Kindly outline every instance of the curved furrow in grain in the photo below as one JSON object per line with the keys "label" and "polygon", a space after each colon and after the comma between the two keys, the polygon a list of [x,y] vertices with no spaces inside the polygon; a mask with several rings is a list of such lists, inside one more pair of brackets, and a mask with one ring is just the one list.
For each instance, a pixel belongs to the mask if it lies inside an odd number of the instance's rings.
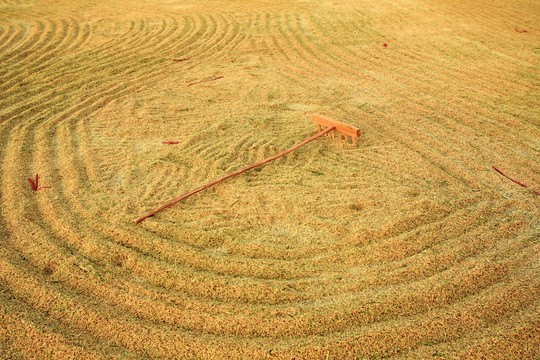
{"label": "curved furrow in grain", "polygon": [[[98,53],[102,53],[115,47],[119,47],[124,44],[130,42],[131,36],[138,37],[141,29],[136,30],[136,26],[140,24],[140,19],[135,19],[131,18],[120,23],[120,30],[114,30],[112,31],[107,28],[111,20],[107,18],[100,18],[90,23],[91,31],[93,36],[90,49],[86,50],[93,54]],[[118,28],[119,24],[115,24],[116,28]]]}
{"label": "curved furrow in grain", "polygon": [[[134,49],[138,48],[142,50],[148,48],[152,50],[156,41],[159,42],[162,35],[167,33],[167,27],[172,28],[169,23],[170,20],[174,25],[174,20],[170,18],[168,22],[162,18],[160,19],[146,19],[142,20],[144,27],[142,27],[140,32],[142,36],[139,38],[133,38],[129,45]],[[168,35],[170,36],[170,32]]]}
{"label": "curved furrow in grain", "polygon": [[[366,323],[366,319],[357,319],[362,322],[355,325],[359,325],[391,319],[398,315],[421,315],[425,310],[429,310],[443,306],[459,306],[460,302],[472,296],[477,292],[485,292],[484,285],[489,288],[505,278],[508,265],[504,261],[492,267],[489,262],[480,258],[476,260],[468,260],[463,268],[459,267],[448,271],[444,271],[426,281],[413,282],[408,284],[378,288],[377,292],[365,291],[360,291],[348,297],[348,303],[344,306],[350,309],[339,309],[345,313],[354,313],[359,304],[364,303],[364,311],[376,316]],[[484,271],[494,270],[499,273],[490,280],[486,279],[485,283],[474,289],[467,289],[466,285],[476,276]],[[400,300],[402,305],[398,302],[389,307],[393,310],[380,312],[376,310],[381,305],[380,301],[385,302],[396,295]],[[452,277],[465,271],[470,271],[477,274],[461,279],[465,282],[459,286],[460,281],[454,281]],[[379,298],[378,293],[394,294],[394,296]],[[323,302],[322,307],[331,306],[332,302]],[[442,284],[434,282],[437,279],[444,280]],[[371,298],[376,301],[371,302],[367,299]],[[408,294],[401,296],[395,293]],[[401,292],[409,287],[409,291]],[[369,309],[365,309],[365,303]]]}
{"label": "curved furrow in grain", "polygon": [[[129,31],[124,31],[122,35],[121,34],[122,41],[118,43],[115,42],[116,34],[117,31],[107,31],[107,35],[114,38],[110,41],[115,45],[110,49],[112,50],[116,47],[128,52],[129,50],[133,50],[140,47],[149,37],[149,33],[154,29],[160,27],[152,25],[147,17],[138,17],[130,21],[133,23],[133,28]],[[109,53],[106,52],[102,55],[109,57],[113,53],[112,51]],[[109,19],[109,21],[115,22],[115,27],[119,27],[115,20]]]}
{"label": "curved furrow in grain", "polygon": [[174,39],[171,43],[170,50],[172,55],[178,56],[181,58],[185,58],[190,56],[191,54],[188,49],[188,48],[193,42],[196,37],[197,37],[201,30],[197,25],[198,23],[195,19],[194,15],[189,16],[187,15],[183,15],[182,18],[184,25],[183,29],[178,36],[178,39]]}
{"label": "curved furrow in grain", "polygon": [[[408,73],[407,74],[407,78],[414,77],[412,78],[416,77],[416,75],[417,71],[412,71]],[[420,80],[423,82],[429,83],[433,78],[433,76],[431,76],[428,78],[425,77]],[[435,72],[435,74],[443,74],[449,70],[443,69],[445,68],[440,68],[440,71]],[[433,58],[433,61],[427,62],[425,63],[428,64],[435,64],[437,63],[436,58]],[[466,73],[464,73],[463,76],[469,77],[474,74],[470,72]],[[398,48],[397,50],[392,48],[392,53],[400,53],[400,51]],[[389,61],[384,61],[383,64],[379,63],[378,67],[386,65]],[[501,132],[500,127],[499,125],[498,127],[494,127],[495,132],[496,131]],[[400,69],[403,71],[403,62],[399,62]],[[321,30],[321,35],[328,32],[327,31],[325,31],[329,29],[325,29]],[[505,129],[507,133],[508,131],[509,130],[515,132],[517,132],[516,131],[509,127],[509,128]],[[427,53],[429,57],[429,52],[422,52],[423,55]],[[337,52],[341,52],[341,49],[336,49]],[[345,59],[349,56],[343,56],[344,60]],[[442,80],[446,81],[446,77]],[[416,64],[416,62],[412,63],[410,64]],[[399,63],[394,64],[397,66],[398,64]],[[452,77],[455,74],[451,74]],[[390,59],[386,59],[388,60],[393,61]],[[429,72],[431,73],[433,74],[433,72]],[[507,83],[510,85],[511,83]],[[406,54],[408,53],[403,53]],[[458,69],[453,69],[456,70]]]}
{"label": "curved furrow in grain", "polygon": [[[75,239],[79,239],[77,243],[71,243],[66,249],[78,249],[83,250],[82,256],[83,255],[82,259],[90,259],[94,258],[100,255],[101,251],[95,253],[95,248],[93,253],[88,250],[84,253],[84,249],[92,249],[92,242],[88,242],[89,238],[87,236],[85,242],[80,241],[86,237],[82,236],[78,236],[76,232],[74,234],[72,226],[77,226],[73,224],[67,228],[71,228],[69,231],[63,230],[61,231],[65,234],[59,237],[60,232],[51,238],[61,238],[65,236],[68,236]],[[62,268],[54,259],[62,259],[64,256],[53,253],[46,257],[50,260],[46,260],[49,264],[52,260],[54,265],[49,265],[45,264],[45,271],[47,266],[52,266],[53,270],[57,267]],[[60,221],[56,227],[59,229],[66,229],[66,224],[65,219],[64,221]],[[36,265],[39,264],[39,261],[42,261],[41,256],[48,253],[43,249],[39,251],[40,257],[36,261]],[[81,269],[87,269],[86,266],[89,266],[86,261],[81,264]],[[32,258],[32,253],[24,253],[25,258]],[[47,247],[51,248],[52,243],[46,243]],[[32,248],[24,246],[21,250]],[[95,263],[96,269],[99,262]],[[142,262],[138,261],[134,263],[138,264]],[[94,269],[90,264],[90,269]],[[37,228],[34,232],[36,231],[39,232]],[[69,269],[68,273],[71,271]],[[155,277],[156,273],[155,272],[154,277]]]}
{"label": "curved furrow in grain", "polygon": [[[234,254],[246,257],[261,257],[265,258],[272,255],[276,258],[294,260],[298,263],[290,266],[302,268],[308,266],[312,274],[327,272],[336,274],[341,273],[344,266],[348,269],[356,268],[360,266],[369,266],[368,270],[363,273],[360,284],[374,286],[381,286],[386,282],[390,283],[394,281],[389,276],[393,273],[390,269],[395,263],[398,268],[404,268],[418,257],[423,258],[423,254],[428,253],[439,247],[446,247],[450,241],[461,241],[461,236],[468,232],[472,234],[491,228],[484,224],[486,213],[485,209],[474,210],[466,209],[466,211],[459,211],[440,221],[429,224],[422,224],[410,231],[401,231],[384,241],[375,244],[363,245],[358,249],[342,250],[348,242],[344,241],[331,245],[325,244],[311,247],[299,246],[293,250],[275,249],[269,245],[252,248],[243,243],[228,243],[226,249],[229,254]],[[446,222],[454,220],[460,215],[470,215],[469,221],[458,232],[450,230],[452,226]],[[376,280],[380,271],[375,265],[381,263],[389,275],[387,280]],[[416,266],[417,275],[431,276],[429,271],[420,271],[421,266]],[[324,282],[332,282],[332,277],[323,282],[326,288],[331,294],[332,285]],[[305,225],[317,226],[324,229],[324,223],[309,222]],[[351,283],[349,291],[353,291],[358,282],[350,278]],[[489,219],[490,223],[500,219],[500,214],[490,213],[491,217],[498,216],[494,219]],[[449,236],[444,236],[437,232],[438,229],[447,229]],[[458,261],[459,257],[449,254],[447,260]],[[423,231],[434,234],[430,237],[419,236]],[[367,239],[362,239],[362,244],[366,243]],[[456,246],[456,252],[461,251]],[[419,245],[422,240],[425,244]],[[483,226],[482,230],[477,228]]]}
{"label": "curved furrow in grain", "polygon": [[216,28],[221,31],[215,33],[220,36],[213,37],[204,43],[204,50],[199,52],[197,55],[198,58],[203,58],[207,61],[209,61],[227,56],[229,56],[228,52],[232,50],[242,41],[244,37],[240,32],[240,24],[231,16],[226,16],[220,13],[218,16],[212,16],[212,22],[216,24]]}
{"label": "curved furrow in grain", "polygon": [[[22,331],[57,349],[50,354],[77,354],[81,345],[89,356],[174,358],[180,355],[195,358],[344,358],[428,354],[432,343],[439,350],[462,344],[467,354],[482,354],[492,344],[481,337],[493,338],[493,329],[515,326],[514,319],[526,309],[533,311],[539,293],[532,219],[538,214],[534,201],[520,188],[493,174],[484,172],[485,160],[506,161],[528,182],[535,182],[537,165],[530,149],[535,133],[521,136],[531,112],[516,110],[511,101],[531,99],[519,94],[504,103],[512,107],[507,115],[489,107],[482,97],[494,93],[501,98],[513,78],[504,69],[523,69],[525,65],[506,59],[485,73],[498,79],[481,90],[482,79],[467,81],[474,69],[442,69],[453,62],[436,58],[458,51],[466,42],[421,45],[420,39],[412,41],[414,49],[397,47],[378,68],[371,49],[342,48],[340,41],[359,44],[346,29],[363,23],[346,11],[359,4],[336,3],[312,4],[221,4],[211,9],[203,3],[178,8],[169,3],[170,15],[145,3],[133,3],[133,12],[120,3],[98,16],[80,49],[68,45],[86,31],[71,29],[70,16],[60,15],[55,37],[39,44],[33,82],[23,83],[29,99],[11,91],[1,114],[0,235],[8,234],[0,258],[0,303],[7,302],[8,331]],[[314,131],[305,119],[315,111],[361,126],[363,134],[357,147],[327,137],[275,163],[226,182],[135,226],[130,220],[137,213],[212,178],[281,151]],[[379,26],[374,41],[398,42],[413,37],[418,18],[440,15],[434,5],[424,4],[412,12],[412,4],[372,3],[370,15]],[[36,171],[49,189],[32,192],[25,178]],[[226,80],[187,88],[179,84],[212,77],[227,73]],[[460,99],[457,82],[464,82],[477,93]],[[397,27],[397,22],[413,32],[382,38]],[[30,329],[15,314],[19,310],[37,322]],[[25,355],[20,340],[9,344],[15,355]],[[460,113],[447,107],[453,103],[469,107]],[[448,93],[436,99],[433,88],[444,88]],[[51,55],[64,52],[68,57],[55,62]],[[173,63],[172,58],[192,57],[193,61]],[[74,22],[90,17],[92,12],[72,17]],[[22,67],[10,62],[10,71],[22,71]],[[472,119],[477,112],[487,128]],[[175,146],[160,143],[165,140],[179,140]],[[519,335],[530,334],[528,322]],[[38,85],[38,79],[56,86]],[[372,84],[358,85],[363,78]]]}
{"label": "curved furrow in grain", "polygon": [[[347,300],[338,311],[335,307],[335,303],[338,298],[328,302],[323,300],[318,303],[317,308],[307,312],[310,321],[327,322],[329,326],[324,330],[320,329],[319,335],[328,332],[341,331],[350,328],[383,322],[399,317],[418,317],[433,309],[444,307],[460,306],[462,301],[480,294],[506,280],[506,272],[516,265],[503,261],[495,265],[488,263],[491,261],[480,258],[478,260],[468,261],[464,267],[441,272],[427,281],[419,281],[408,284],[378,288],[374,291],[361,291],[347,295]],[[482,280],[478,281],[475,286],[470,286],[478,276],[482,276]],[[333,323],[329,319],[338,318],[345,321]],[[459,281],[454,281],[456,274],[460,277]],[[365,316],[357,313],[360,308]],[[471,274],[463,275],[467,271]]]}
{"label": "curved furrow in grain", "polygon": [[[473,330],[467,337],[463,336],[457,338],[450,341],[428,342],[420,345],[416,348],[397,356],[396,359],[427,358],[434,353],[442,354],[452,352],[452,349],[459,349],[459,358],[479,358],[484,357],[489,358],[493,353],[493,348],[497,347],[502,358],[510,359],[515,357],[523,359],[532,359],[535,355],[535,350],[538,346],[539,341],[538,337],[534,335],[534,328],[540,325],[535,319],[537,312],[537,306],[532,304],[523,308],[518,312],[507,317],[488,327],[480,327]],[[501,345],[504,347],[501,355]],[[491,340],[494,338],[498,340]]]}
{"label": "curved furrow in grain", "polygon": [[[445,162],[446,162],[446,166],[442,168],[444,169],[448,169],[455,168],[455,166],[453,165],[444,158],[442,157],[435,157],[435,158],[430,154],[428,149],[430,149],[423,146],[421,147],[425,148],[423,150],[425,154],[425,156],[427,156],[431,159],[438,159],[436,160],[431,160],[436,163]],[[463,178],[460,176],[464,181],[470,185],[470,184],[474,184],[475,182],[472,177],[468,176],[468,178]],[[402,137],[400,140],[403,142],[404,140],[407,141],[407,139]],[[413,144],[417,144],[416,140]],[[412,146],[416,146],[418,145],[414,145]]]}
{"label": "curved furrow in grain", "polygon": [[[280,48],[287,52],[287,56],[295,66],[299,74],[297,76],[301,75],[305,78],[317,78],[319,83],[323,83],[329,74],[319,67],[320,64],[310,55],[298,40],[294,31],[287,27],[289,14],[279,14],[273,25],[279,29],[280,33],[280,37],[275,40],[283,40],[283,44]],[[333,70],[331,75],[335,75],[335,70]],[[331,66],[325,66],[329,68]]]}
{"label": "curved furrow in grain", "polygon": [[[72,181],[66,183],[66,185],[70,185],[65,189],[68,193],[76,193],[77,185]],[[60,169],[64,168],[65,169],[67,170],[67,174],[70,174],[76,171],[70,170],[64,166],[62,167],[61,165]],[[61,158],[66,159],[70,157],[70,156],[66,154],[68,156],[64,156],[60,155],[54,157],[57,158]],[[66,151],[68,151],[68,153],[73,153],[73,149],[66,148]],[[65,143],[65,139],[63,142]],[[83,211],[83,209],[80,210]],[[145,251],[142,252],[145,253]]]}
{"label": "curved furrow in grain", "polygon": [[183,55],[190,57],[194,56],[199,53],[199,49],[205,47],[206,43],[203,39],[216,37],[217,31],[215,20],[212,16],[199,14],[194,14],[188,18],[194,23],[192,34],[183,41],[179,43],[180,47],[183,51]]}
{"label": "curved furrow in grain", "polygon": [[312,320],[313,322],[313,319]]}
{"label": "curved furrow in grain", "polygon": [[8,23],[1,23],[2,29],[2,33],[0,39],[0,54],[6,53],[12,48],[22,41],[28,32],[27,30],[23,25],[10,22]]}
{"label": "curved furrow in grain", "polygon": [[[485,235],[485,231],[490,230],[499,237],[516,235],[526,229],[523,223],[519,221],[520,212],[514,211],[516,215],[508,216],[499,205],[497,211],[488,211],[483,204],[483,208],[458,212],[440,223],[434,223],[426,226],[422,225],[412,231],[404,233],[381,242],[362,246],[361,248],[344,251],[342,258],[336,260],[335,250],[325,261],[332,263],[339,261],[354,268],[362,269],[363,275],[360,282],[369,279],[364,286],[369,283],[369,287],[381,286],[393,284],[396,280],[391,278],[391,274],[400,274],[396,279],[402,279],[403,274],[414,275],[414,280],[420,280],[433,275],[432,270],[423,270],[423,262],[416,265],[415,260],[430,257],[438,258],[435,254],[444,254],[441,258],[444,262],[436,263],[427,261],[426,265],[427,269],[443,270],[451,266],[459,266],[460,262],[470,257],[476,256],[493,245],[495,238],[490,238]],[[459,231],[450,231],[451,224],[447,224],[448,221],[458,219],[458,215],[469,215]],[[389,275],[389,279],[377,279],[377,275],[382,268],[386,268]],[[509,221],[509,226],[498,226],[497,222],[502,220]],[[440,252],[440,250],[454,246],[451,251]],[[446,230],[450,234],[438,233],[438,224],[442,232]],[[421,230],[427,230],[429,235],[416,235],[419,233],[424,234]],[[426,241],[425,244],[420,245],[420,241]]]}
{"label": "curved furrow in grain", "polygon": [[[43,44],[45,37],[45,30],[52,31],[48,26],[53,26],[54,23],[43,21],[34,21],[29,24],[30,29],[30,33],[24,38],[24,42],[16,48],[1,55],[0,56],[0,61],[6,64],[13,63],[17,63],[27,58],[31,55],[35,53],[41,48],[47,44]],[[5,67],[0,73],[0,76],[4,76],[8,71],[9,67]]]}
{"label": "curved furrow in grain", "polygon": [[[10,100],[19,102],[25,98],[16,97],[16,94],[21,92],[19,87],[21,83],[27,82],[28,73],[32,73],[40,83],[33,87],[30,94],[34,95],[43,93],[51,88],[51,83],[55,83],[58,77],[69,75],[60,70],[59,73],[55,74],[56,78],[41,78],[41,74],[46,71],[55,67],[58,63],[58,58],[68,51],[73,51],[83,45],[90,35],[88,25],[82,33],[75,18],[69,21],[62,19],[56,21],[61,23],[62,32],[53,38],[56,40],[40,52],[37,52],[31,61],[26,61],[24,66],[19,66],[19,71],[14,71],[4,78],[5,81],[0,89],[6,93]],[[28,94],[24,95],[28,98]]]}
{"label": "curved furrow in grain", "polygon": [[174,50],[178,48],[177,41],[185,39],[190,30],[190,21],[185,21],[185,17],[183,18],[182,24],[180,24],[177,18],[169,15],[167,20],[162,20],[162,30],[159,35],[151,45],[152,50],[159,49],[159,51],[164,57],[165,54],[170,55]]}
{"label": "curved furrow in grain", "polygon": [[[514,278],[507,281],[494,288],[469,298],[458,306],[433,310],[428,317],[410,320],[406,318],[387,322],[376,328],[360,328],[357,333],[353,332],[344,337],[321,344],[320,339],[314,338],[302,339],[303,347],[294,347],[294,355],[303,356],[307,354],[319,357],[328,354],[338,358],[351,357],[351,350],[355,355],[365,356],[372,354],[387,356],[395,355],[422,345],[426,338],[435,343],[458,339],[472,331],[476,331],[486,326],[492,326],[518,312],[524,306],[528,306],[527,301],[538,292],[538,288],[526,283],[535,275],[528,271],[522,273],[523,279]],[[401,342],[404,338],[411,339],[406,345]],[[291,355],[293,350],[285,350],[285,354]],[[523,289],[523,293],[518,289]],[[489,304],[499,304],[494,306]]]}
{"label": "curved furrow in grain", "polygon": [[[2,306],[2,313],[0,317],[2,323],[6,325],[7,335],[4,339],[4,355],[21,352],[29,347],[38,354],[56,357],[83,357],[91,359],[100,359],[99,354],[106,350],[117,357],[120,351],[111,346],[107,346],[106,342],[96,343],[82,340],[80,336],[74,337],[70,326],[57,321],[52,321],[48,315],[38,311],[17,298],[6,284],[2,283],[2,290],[0,294],[0,302]],[[28,337],[39,339],[35,344],[24,341]],[[9,257],[14,258],[11,252]],[[26,335],[21,338],[21,334]]]}
{"label": "curved furrow in grain", "polygon": [[[36,104],[39,104],[39,101],[34,100],[32,101]],[[22,106],[27,107],[28,107],[28,104],[21,104],[21,108]],[[81,70],[79,69],[78,69],[74,71],[75,73],[75,71],[78,72]],[[15,111],[13,112],[16,112],[16,108]],[[39,88],[38,91],[39,93]],[[88,85],[87,83],[86,85]]]}
{"label": "curved furrow in grain", "polygon": [[[16,297],[38,311],[50,314],[53,321],[60,321],[73,329],[89,337],[92,342],[100,341],[128,350],[133,353],[144,354],[164,358],[170,358],[179,353],[189,354],[193,357],[218,351],[229,356],[237,357],[241,347],[231,342],[221,345],[215,342],[204,343],[196,338],[194,334],[166,329],[161,330],[150,323],[133,324],[133,320],[119,313],[112,317],[107,316],[112,310],[97,303],[93,304],[86,304],[65,296],[62,292],[43,287],[34,279],[26,277],[13,265],[1,258],[0,267],[0,278],[12,291]],[[131,332],[135,330],[141,335],[136,337]],[[18,286],[15,278],[21,278]],[[148,347],[151,343],[160,344],[155,346]]]}
{"label": "curved furrow in grain", "polygon": [[[93,66],[100,68],[108,68],[115,69],[113,75],[116,76],[120,76],[137,72],[139,70],[143,70],[150,65],[159,63],[160,61],[153,52],[149,54],[150,58],[146,57],[139,59],[132,53],[139,53],[138,49],[142,43],[147,43],[149,37],[152,38],[153,36],[147,34],[145,26],[140,26],[138,30],[140,39],[140,43],[129,42],[125,44],[122,44],[122,49],[119,53],[118,48],[114,47],[110,52],[106,52],[94,53],[100,60],[93,62]],[[158,44],[164,41],[168,41],[173,39],[168,39],[177,31],[165,31],[168,27],[163,25],[161,28],[160,33],[155,41]],[[189,30],[193,31],[193,29],[184,28],[180,35],[184,35],[183,32]],[[163,49],[165,50],[163,55],[170,55],[166,53],[167,49]],[[178,25],[173,19],[172,23]]]}
{"label": "curved furrow in grain", "polygon": [[[81,72],[81,70],[84,71],[84,69],[78,68],[77,68],[73,70],[72,71],[71,73],[73,74]],[[107,65],[98,63],[97,65],[102,67],[107,66],[114,65],[109,62]],[[33,100],[33,103],[38,104],[39,104],[39,100]],[[21,108],[23,106],[27,108],[28,106],[28,104],[21,104]],[[85,85],[87,86],[91,86],[91,84],[86,83]],[[41,92],[39,88],[36,92],[39,93]],[[17,112],[16,108],[15,110],[15,114]],[[62,72],[63,68],[60,72],[61,74]]]}
{"label": "curved furrow in grain", "polygon": [[129,43],[129,46],[139,54],[147,53],[156,56],[156,50],[160,50],[158,53],[165,57],[172,57],[170,51],[178,47],[176,41],[180,40],[184,41],[188,33],[195,30],[191,28],[192,21],[186,21],[186,19],[192,20],[190,18],[185,16],[181,19],[185,20],[182,29],[176,17],[169,16],[159,19],[160,23],[155,19],[151,20],[149,19],[145,21],[149,24],[145,30],[140,32],[142,35],[138,41]]}
{"label": "curved furrow in grain", "polygon": [[[85,350],[79,345],[75,345],[67,338],[59,335],[57,329],[41,329],[34,321],[26,319],[25,316],[29,311],[25,306],[23,312],[19,312],[7,311],[5,303],[0,309],[0,321],[6,329],[2,337],[2,348],[3,356],[8,357],[24,357],[21,355],[29,352],[43,356],[61,358],[70,358],[83,357],[89,359],[100,359],[98,353]],[[25,339],[32,338],[34,341],[30,344]]]}
{"label": "curved furrow in grain", "polygon": [[210,52],[213,47],[215,46],[226,37],[230,29],[230,25],[223,20],[223,16],[220,14],[210,13],[204,15],[204,23],[206,23],[210,31],[206,34],[201,34],[201,36],[195,40],[195,45],[197,45],[190,51],[196,54],[196,58],[201,57]]}
{"label": "curved furrow in grain", "polygon": [[149,58],[147,54],[141,59],[137,58],[138,54],[142,53],[141,44],[144,44],[151,40],[150,31],[159,31],[160,27],[151,25],[148,20],[142,19],[134,19],[129,22],[129,28],[123,30],[119,41],[113,32],[110,33],[98,24],[93,27],[92,31],[96,42],[99,39],[97,35],[101,32],[103,37],[107,38],[111,37],[111,39],[99,44],[87,53],[81,54],[86,56],[80,60],[85,60],[86,66],[79,71],[89,71],[93,68],[103,69],[107,68],[114,69],[114,75],[120,73],[117,67],[128,69],[135,63],[140,60],[145,60]]}

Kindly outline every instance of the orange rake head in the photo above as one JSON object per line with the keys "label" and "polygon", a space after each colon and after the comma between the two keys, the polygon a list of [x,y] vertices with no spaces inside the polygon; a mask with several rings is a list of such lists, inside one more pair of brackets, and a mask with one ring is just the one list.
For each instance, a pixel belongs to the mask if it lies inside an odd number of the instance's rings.
{"label": "orange rake head", "polygon": [[325,129],[334,127],[335,129],[332,130],[332,136],[334,137],[336,132],[338,133],[338,137],[341,139],[343,134],[345,141],[348,142],[349,136],[351,137],[353,144],[356,144],[356,138],[360,136],[360,129],[334,120],[322,115],[314,114],[311,117],[313,122],[317,124],[318,130],[319,132]]}

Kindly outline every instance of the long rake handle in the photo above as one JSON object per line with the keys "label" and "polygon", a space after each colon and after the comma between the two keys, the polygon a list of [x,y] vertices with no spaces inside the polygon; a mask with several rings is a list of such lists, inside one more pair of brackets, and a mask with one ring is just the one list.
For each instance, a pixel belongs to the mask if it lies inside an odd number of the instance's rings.
{"label": "long rake handle", "polygon": [[138,223],[151,216],[152,216],[166,208],[171,206],[187,198],[220,182],[234,176],[277,159],[326,134],[337,128],[334,125],[323,130],[286,150],[278,154],[258,162],[252,164],[226,175],[194,189],[170,201],[135,219],[135,223]]}

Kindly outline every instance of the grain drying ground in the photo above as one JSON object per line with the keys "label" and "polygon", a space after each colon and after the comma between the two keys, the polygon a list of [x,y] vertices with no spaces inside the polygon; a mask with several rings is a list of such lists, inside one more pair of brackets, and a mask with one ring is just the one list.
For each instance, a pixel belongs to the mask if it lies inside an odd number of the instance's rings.
{"label": "grain drying ground", "polygon": [[[540,52],[540,3],[527,0],[488,0],[180,1],[72,1],[2,0],[0,12],[0,358],[105,359],[171,358],[216,359],[464,359],[538,359],[540,328],[539,196],[494,172],[492,165],[540,192],[539,56]],[[282,150],[315,133],[308,115],[317,112],[357,126],[364,132],[357,146],[329,138],[320,139],[277,161],[216,186],[135,226],[132,219],[187,190]],[[27,179],[37,173],[46,188],[33,192]]]}

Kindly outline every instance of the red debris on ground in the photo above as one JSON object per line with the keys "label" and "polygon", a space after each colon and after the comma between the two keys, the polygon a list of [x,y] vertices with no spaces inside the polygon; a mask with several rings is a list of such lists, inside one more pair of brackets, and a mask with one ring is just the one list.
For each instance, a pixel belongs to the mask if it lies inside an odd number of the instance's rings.
{"label": "red debris on ground", "polygon": [[28,180],[30,183],[33,190],[33,191],[37,191],[37,187],[36,186],[31,178],[28,178]]}
{"label": "red debris on ground", "polygon": [[186,61],[192,59],[190,58],[184,58],[182,59],[173,59],[173,61],[178,62]]}
{"label": "red debris on ground", "polygon": [[168,141],[162,141],[163,144],[177,144],[180,142],[178,141],[172,141],[166,140]]}
{"label": "red debris on ground", "polygon": [[523,29],[519,29],[518,27],[515,27],[515,31],[519,33],[527,33],[527,30]]}
{"label": "red debris on ground", "polygon": [[494,166],[492,166],[493,169],[503,176],[515,183],[523,187],[527,188],[537,195],[540,195],[540,193],[536,191],[535,190],[530,188],[526,185],[520,182],[509,177],[502,172]]}
{"label": "red debris on ground", "polygon": [[387,43],[383,43],[383,47],[387,47],[388,46]]}
{"label": "red debris on ground", "polygon": [[213,79],[205,80],[189,84],[188,86],[187,84],[188,87],[193,85],[202,83],[216,80],[223,78],[225,76],[220,76],[218,77],[217,77]]}
{"label": "red debris on ground", "polygon": [[41,189],[47,188],[51,188],[48,186],[39,187],[38,183],[39,179],[39,175],[37,174],[36,173],[35,182],[31,179],[33,178],[28,178],[29,183],[30,182],[33,191],[37,191]]}

